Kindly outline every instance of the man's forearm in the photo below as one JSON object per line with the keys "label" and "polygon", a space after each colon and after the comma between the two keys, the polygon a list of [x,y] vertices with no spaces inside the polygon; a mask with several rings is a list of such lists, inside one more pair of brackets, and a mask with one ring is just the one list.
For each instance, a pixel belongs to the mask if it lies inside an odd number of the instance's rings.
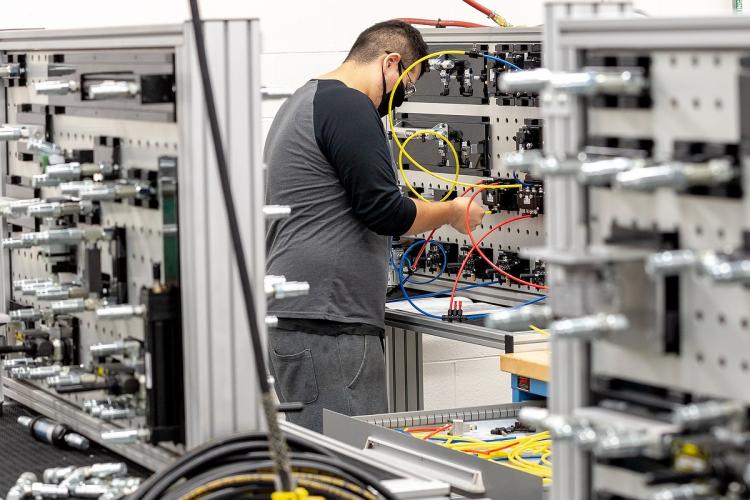
{"label": "man's forearm", "polygon": [[427,203],[423,201],[414,199],[417,210],[417,213],[414,222],[405,235],[413,235],[425,232],[436,228],[446,224],[454,224],[460,215],[458,208],[452,201],[437,203]]}

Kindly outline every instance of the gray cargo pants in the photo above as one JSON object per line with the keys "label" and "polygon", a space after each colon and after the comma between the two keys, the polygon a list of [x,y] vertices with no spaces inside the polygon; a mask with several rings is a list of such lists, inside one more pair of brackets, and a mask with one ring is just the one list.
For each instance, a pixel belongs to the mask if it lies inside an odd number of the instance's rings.
{"label": "gray cargo pants", "polygon": [[287,420],[322,433],[322,413],[324,408],[347,415],[366,415],[386,412],[387,408],[383,330],[369,325],[336,323],[322,320],[302,320],[280,319],[278,327],[269,329],[269,352],[271,373],[275,379],[275,390],[281,402],[301,402],[306,405],[302,412],[291,412],[287,414]]}

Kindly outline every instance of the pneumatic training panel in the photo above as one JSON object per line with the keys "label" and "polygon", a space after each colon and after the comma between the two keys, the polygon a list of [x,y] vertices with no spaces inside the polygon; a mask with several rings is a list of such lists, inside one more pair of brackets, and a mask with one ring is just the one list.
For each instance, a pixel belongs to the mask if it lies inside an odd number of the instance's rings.
{"label": "pneumatic training panel", "polygon": [[[548,308],[535,311],[532,319],[545,326],[553,338],[550,410],[520,415],[527,423],[548,429],[555,438],[555,477],[552,500],[575,498],[747,498],[750,486],[746,472],[750,454],[747,441],[750,370],[749,295],[748,151],[750,132],[750,23],[741,17],[687,19],[629,18],[627,2],[603,12],[599,3],[573,11],[560,6],[548,9],[555,22],[547,40],[561,48],[554,59],[544,63],[552,71],[505,76],[502,87],[510,91],[540,91],[547,138],[545,156],[527,154],[517,164],[545,179],[547,200],[567,210],[546,213],[553,231],[545,248],[528,253],[546,260],[553,282]],[[513,322],[504,317],[493,324],[500,329]]]}
{"label": "pneumatic training panel", "polygon": [[3,277],[11,319],[4,354],[5,377],[39,388],[75,406],[95,419],[131,431],[150,443],[184,443],[184,420],[179,247],[177,239],[177,172],[179,168],[174,49],[121,49],[9,51],[3,54],[5,114],[2,127],[3,151],[3,248],[9,273]]}
{"label": "pneumatic training panel", "polygon": [[[470,184],[486,183],[515,185],[519,188],[485,190],[475,198],[492,213],[485,216],[483,225],[474,232],[475,242],[500,222],[519,216],[526,216],[488,234],[478,247],[496,268],[474,251],[458,277],[460,266],[472,246],[470,238],[449,226],[443,226],[435,232],[422,257],[415,258],[421,248],[417,247],[406,257],[410,264],[404,271],[409,286],[416,289],[425,288],[419,284],[428,281],[442,288],[449,287],[457,278],[461,287],[476,284],[492,285],[482,299],[507,305],[526,301],[544,293],[546,282],[545,262],[539,259],[529,259],[521,255],[521,248],[539,246],[544,244],[544,185],[542,180],[505,166],[504,158],[509,153],[528,150],[542,150],[544,143],[543,121],[539,109],[539,95],[534,92],[504,92],[497,83],[505,73],[541,67],[540,31],[514,28],[506,30],[485,30],[478,34],[470,30],[430,29],[422,31],[431,53],[447,50],[473,51],[502,59],[511,65],[488,58],[449,54],[430,59],[429,69],[416,84],[417,90],[395,113],[395,125],[403,140],[418,130],[430,130],[440,133],[450,144],[432,134],[423,134],[409,140],[404,148],[415,161],[443,178],[424,172],[404,155],[399,159],[399,149],[394,145],[394,160],[402,164],[399,181],[405,194],[434,202],[463,195],[470,196],[475,192],[461,184],[450,193],[458,159],[459,182]],[[415,239],[403,238],[394,244],[392,261],[398,267],[403,251]],[[496,267],[521,280],[514,280],[498,272]],[[429,237],[427,233],[416,237],[422,239]],[[414,188],[409,190],[404,177]],[[399,280],[395,272],[393,282]]]}

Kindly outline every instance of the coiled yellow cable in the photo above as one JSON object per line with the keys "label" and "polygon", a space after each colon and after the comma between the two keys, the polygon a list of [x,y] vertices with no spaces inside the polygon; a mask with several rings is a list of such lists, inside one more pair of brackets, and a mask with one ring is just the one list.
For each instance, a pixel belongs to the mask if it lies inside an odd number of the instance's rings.
{"label": "coiled yellow cable", "polygon": [[413,138],[426,135],[433,135],[444,142],[449,148],[454,158],[456,168],[455,179],[453,180],[435,174],[435,176],[449,182],[451,185],[448,191],[438,202],[446,201],[450,196],[456,187],[460,172],[459,158],[455,148],[448,138],[436,131],[429,129],[424,129],[418,131],[406,138],[399,152],[398,162],[398,166],[404,181],[411,192],[419,199],[428,203],[433,201],[426,198],[419,193],[408,180],[405,173],[403,163],[403,157],[405,153],[405,147]]}
{"label": "coiled yellow cable", "polygon": [[[437,444],[459,452],[472,454],[480,458],[488,460],[507,459],[499,464],[505,466],[528,473],[543,479],[545,484],[549,484],[552,473],[550,458],[551,454],[551,441],[549,431],[502,441],[486,441],[466,436],[452,436],[443,434],[433,435],[431,439],[441,439],[446,441]],[[541,455],[540,464],[523,457],[528,454]],[[454,443],[453,440],[460,440],[460,443]],[[421,432],[414,432],[415,437]],[[408,432],[408,428],[403,429]]]}
{"label": "coiled yellow cable", "polygon": [[[497,185],[487,184],[487,185],[459,182],[459,162],[456,150],[447,138],[438,132],[430,129],[424,129],[410,136],[402,143],[395,133],[391,134],[395,143],[399,149],[398,166],[403,179],[409,189],[420,199],[426,202],[431,202],[415,190],[407,179],[403,165],[403,157],[407,158],[412,164],[422,171],[438,179],[450,183],[450,188],[448,192],[440,201],[446,200],[457,186],[461,186],[473,188],[499,189],[520,188],[522,184]],[[405,145],[414,137],[423,135],[433,135],[448,144],[456,162],[456,174],[454,179],[450,179],[426,168],[414,159],[405,149]],[[393,102],[396,90],[406,75],[418,65],[429,59],[443,55],[466,55],[465,51],[453,50],[446,50],[429,54],[417,60],[405,69],[399,76],[389,96],[388,109],[388,120],[390,129],[393,133],[395,127],[393,119]]]}

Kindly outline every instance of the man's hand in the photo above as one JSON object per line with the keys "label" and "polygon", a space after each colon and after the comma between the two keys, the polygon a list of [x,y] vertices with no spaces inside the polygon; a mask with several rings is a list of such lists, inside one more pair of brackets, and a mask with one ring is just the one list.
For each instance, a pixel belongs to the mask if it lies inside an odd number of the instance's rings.
{"label": "man's hand", "polygon": [[466,221],[466,215],[467,207],[469,207],[469,226],[472,230],[481,224],[485,211],[484,207],[479,203],[473,202],[467,197],[460,197],[448,202],[454,205],[454,218],[450,224],[457,230],[462,233],[467,234]]}

